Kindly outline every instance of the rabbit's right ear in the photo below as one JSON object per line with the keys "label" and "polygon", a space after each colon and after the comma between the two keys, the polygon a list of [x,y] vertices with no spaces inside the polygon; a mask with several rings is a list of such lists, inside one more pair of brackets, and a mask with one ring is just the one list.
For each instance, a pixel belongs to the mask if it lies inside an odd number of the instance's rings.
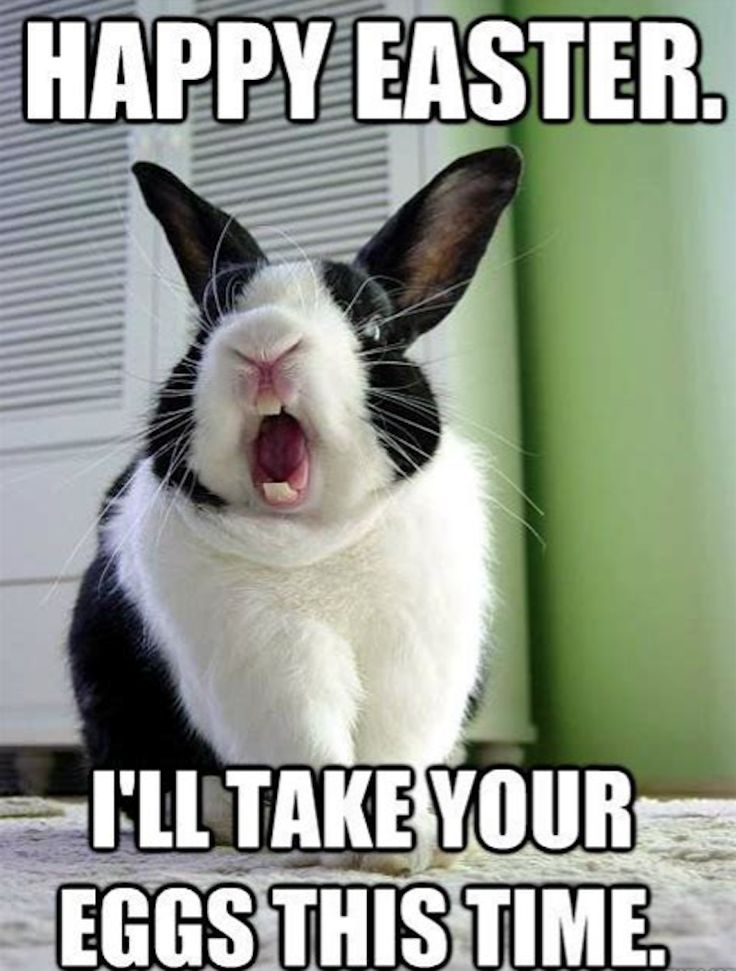
{"label": "rabbit's right ear", "polygon": [[392,297],[398,312],[382,329],[384,342],[407,345],[440,322],[458,301],[470,282],[503,211],[515,194],[522,168],[521,155],[516,149],[507,146],[480,151],[460,158],[447,167],[396,212],[360,251],[356,259],[358,266],[381,283]]}
{"label": "rabbit's right ear", "polygon": [[251,235],[231,216],[202,199],[169,171],[153,163],[139,162],[132,167],[148,207],[162,225],[192,295],[198,305],[202,305],[209,282],[225,269],[242,266],[245,277],[268,260]]}

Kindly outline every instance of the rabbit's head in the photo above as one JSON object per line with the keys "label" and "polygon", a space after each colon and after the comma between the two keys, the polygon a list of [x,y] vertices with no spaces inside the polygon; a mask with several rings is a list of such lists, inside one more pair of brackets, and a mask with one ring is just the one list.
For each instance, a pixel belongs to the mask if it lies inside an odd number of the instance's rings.
{"label": "rabbit's head", "polygon": [[166,170],[146,162],[133,167],[147,204],[163,227],[199,311],[199,326],[189,349],[163,386],[151,421],[147,448],[156,476],[196,504],[231,507],[256,516],[348,516],[351,509],[425,468],[437,450],[441,434],[441,413],[424,372],[406,355],[415,340],[441,321],[465,292],[502,212],[515,193],[521,166],[519,154],[510,147],[478,152],[455,161],[412,198],[365,244],[351,264],[322,261],[271,264],[250,233],[229,215],[207,203]]}

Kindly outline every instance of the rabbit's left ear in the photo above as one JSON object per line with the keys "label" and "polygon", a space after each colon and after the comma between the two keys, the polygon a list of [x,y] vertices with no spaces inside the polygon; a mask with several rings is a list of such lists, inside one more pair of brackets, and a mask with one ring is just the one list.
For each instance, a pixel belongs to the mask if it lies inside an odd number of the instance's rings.
{"label": "rabbit's left ear", "polygon": [[232,216],[210,204],[195,193],[172,173],[153,163],[139,162],[133,165],[132,170],[137,179],[147,206],[162,225],[194,300],[201,306],[205,299],[208,287],[221,271],[241,266],[244,276],[250,275],[259,264],[266,263],[267,259],[254,239]]}
{"label": "rabbit's left ear", "polygon": [[375,277],[390,294],[397,309],[397,315],[382,328],[384,341],[409,343],[441,321],[464,293],[489,242],[501,214],[515,194],[522,166],[520,153],[511,146],[478,152],[460,158],[446,168],[392,216],[359,252],[355,262],[371,276]]}

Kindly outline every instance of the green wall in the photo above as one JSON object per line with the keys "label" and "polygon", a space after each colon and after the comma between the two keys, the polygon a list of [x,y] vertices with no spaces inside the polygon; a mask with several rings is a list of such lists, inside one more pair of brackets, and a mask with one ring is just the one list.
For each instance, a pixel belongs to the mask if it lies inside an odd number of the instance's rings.
{"label": "green wall", "polygon": [[[545,511],[546,551],[529,542],[528,557],[534,713],[540,734],[534,758],[556,762],[617,762],[632,768],[643,788],[716,788],[736,779],[736,373],[736,242],[736,121],[716,126],[541,124],[532,111],[511,133],[527,157],[527,175],[515,212],[517,270],[525,445],[535,455],[526,461],[526,486]],[[736,111],[733,59],[736,46],[736,2],[644,3],[513,0],[505,8],[513,16],[568,14],[689,16],[700,27],[704,48],[702,73],[708,89],[730,94],[732,117]]]}

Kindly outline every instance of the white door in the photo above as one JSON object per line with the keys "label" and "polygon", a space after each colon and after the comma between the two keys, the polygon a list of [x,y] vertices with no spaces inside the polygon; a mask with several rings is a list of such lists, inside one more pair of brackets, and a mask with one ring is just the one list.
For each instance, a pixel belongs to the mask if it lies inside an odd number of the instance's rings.
{"label": "white door", "polygon": [[[252,90],[250,118],[244,125],[221,125],[212,120],[210,84],[192,90],[189,121],[182,125],[29,125],[20,118],[21,24],[27,16],[121,16],[192,15],[208,21],[223,16],[325,15],[325,4],[316,0],[274,0],[265,6],[252,0],[97,0],[93,2],[6,0],[0,7],[0,90],[2,231],[0,235],[0,475],[0,746],[61,746],[79,738],[64,662],[64,640],[78,581],[95,548],[95,516],[106,487],[133,454],[154,386],[186,344],[191,312],[183,283],[160,229],[145,208],[130,175],[130,162],[144,158],[168,166],[214,202],[241,218],[272,259],[298,259],[302,253],[349,259],[389,213],[441,165],[423,126],[359,125],[351,118],[351,27],[355,17],[415,13],[412,0],[343,0],[328,6],[337,26],[322,84],[321,115],[315,124],[292,124],[283,119],[283,88],[277,77]],[[503,728],[487,717],[475,735],[505,737]],[[442,358],[442,336],[433,336],[429,358]],[[526,678],[525,665],[517,659],[518,678]]]}

